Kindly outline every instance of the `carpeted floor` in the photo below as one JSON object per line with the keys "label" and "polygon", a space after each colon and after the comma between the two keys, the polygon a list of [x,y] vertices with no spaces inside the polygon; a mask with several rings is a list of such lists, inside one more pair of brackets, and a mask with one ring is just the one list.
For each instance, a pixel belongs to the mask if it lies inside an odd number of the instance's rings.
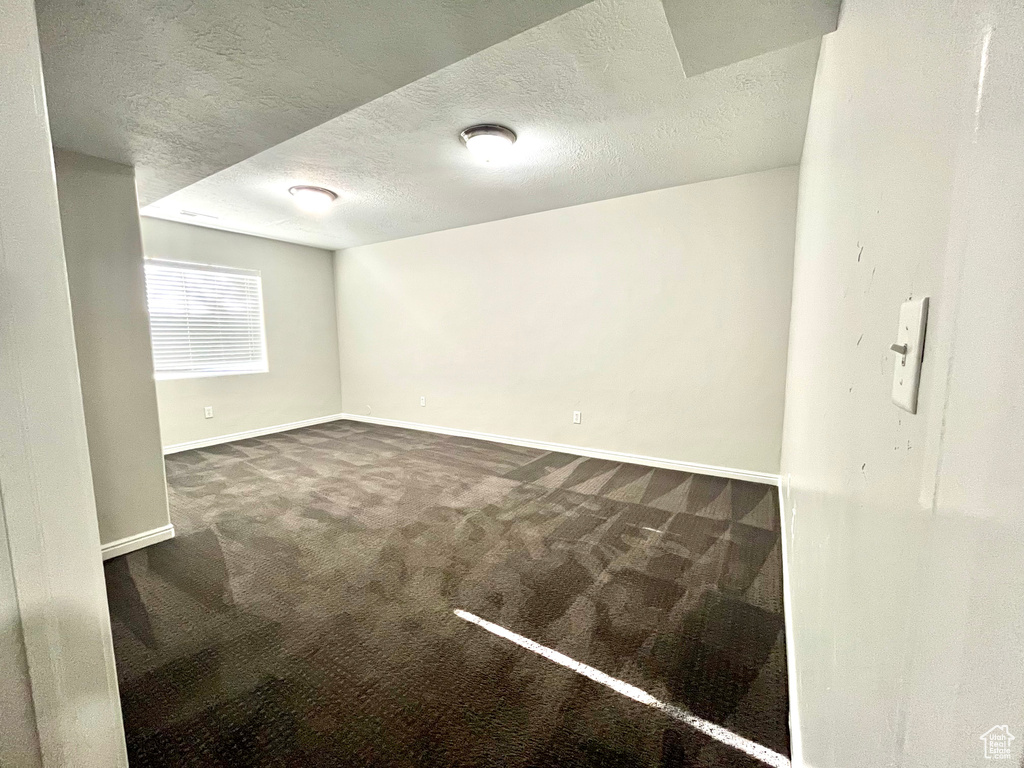
{"label": "carpeted floor", "polygon": [[777,495],[772,487],[361,423],[335,423],[169,456],[166,462],[175,539],[106,563],[108,591],[131,766],[764,766],[759,761],[702,733],[672,711],[641,703],[453,612],[457,609],[535,642],[786,756],[790,754]]}

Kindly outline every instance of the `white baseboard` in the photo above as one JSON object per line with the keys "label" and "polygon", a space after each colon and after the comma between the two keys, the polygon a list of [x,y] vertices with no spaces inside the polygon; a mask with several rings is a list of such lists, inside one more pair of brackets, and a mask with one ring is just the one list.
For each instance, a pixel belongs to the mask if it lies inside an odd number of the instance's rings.
{"label": "white baseboard", "polygon": [[689,462],[536,440],[405,421],[346,413],[339,413],[315,418],[166,446],[162,449],[165,455],[247,439],[340,420],[345,420],[417,430],[532,448],[620,462],[775,485],[780,481],[777,474]]}
{"label": "white baseboard", "polygon": [[173,525],[169,523],[167,525],[117,540],[101,546],[102,560],[107,560],[174,537],[175,533]]}
{"label": "white baseboard", "polygon": [[319,417],[240,432],[164,446],[163,453],[165,455],[237,441],[291,430],[303,427],[307,427],[347,418],[346,414],[333,414]]}
{"label": "white baseboard", "polygon": [[778,486],[780,510],[782,561],[782,577],[785,635],[786,639],[789,719],[791,763],[794,768],[806,768],[803,758],[802,737],[798,699],[798,686],[794,636],[794,622],[792,600],[792,584],[789,566],[788,540],[791,533],[790,526],[786,525],[786,520],[789,491],[787,481],[780,477]]}
{"label": "white baseboard", "polygon": [[674,460],[535,440],[397,420],[343,413],[340,418],[353,421],[417,430],[539,449],[619,462],[631,463],[640,465],[775,485],[779,482],[778,474],[739,469]]}

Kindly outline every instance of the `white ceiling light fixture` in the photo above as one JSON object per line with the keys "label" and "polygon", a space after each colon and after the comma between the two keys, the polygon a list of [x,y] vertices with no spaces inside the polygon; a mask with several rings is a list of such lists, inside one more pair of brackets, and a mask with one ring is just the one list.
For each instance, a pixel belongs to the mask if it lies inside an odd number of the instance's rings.
{"label": "white ceiling light fixture", "polygon": [[468,127],[460,133],[460,138],[467,148],[476,158],[488,163],[502,159],[509,154],[517,138],[516,133],[506,127],[493,124],[482,124]]}
{"label": "white ceiling light fixture", "polygon": [[307,185],[297,185],[289,188],[289,192],[293,197],[297,205],[304,210],[312,212],[321,212],[330,207],[338,198],[338,194],[326,188]]}

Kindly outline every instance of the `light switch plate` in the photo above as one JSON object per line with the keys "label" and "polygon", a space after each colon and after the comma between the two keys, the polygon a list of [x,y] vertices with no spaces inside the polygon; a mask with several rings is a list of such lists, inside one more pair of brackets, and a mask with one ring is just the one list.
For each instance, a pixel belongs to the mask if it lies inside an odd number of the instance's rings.
{"label": "light switch plate", "polygon": [[[895,356],[892,395],[892,401],[899,407],[911,413],[916,414],[929,301],[928,297],[906,301],[901,305],[897,338],[893,347]],[[905,345],[905,353],[900,351]]]}

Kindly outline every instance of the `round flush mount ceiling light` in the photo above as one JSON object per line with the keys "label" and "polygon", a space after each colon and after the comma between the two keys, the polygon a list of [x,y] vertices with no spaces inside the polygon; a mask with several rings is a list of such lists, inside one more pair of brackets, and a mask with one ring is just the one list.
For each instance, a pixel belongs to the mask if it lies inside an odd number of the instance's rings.
{"label": "round flush mount ceiling light", "polygon": [[477,158],[485,162],[490,162],[501,159],[510,152],[517,138],[515,133],[507,127],[491,124],[482,124],[469,127],[461,132],[460,138],[470,152]]}
{"label": "round flush mount ceiling light", "polygon": [[297,205],[302,209],[313,212],[317,212],[325,210],[337,200],[338,194],[326,188],[306,185],[297,185],[289,188],[289,192],[293,197]]}

